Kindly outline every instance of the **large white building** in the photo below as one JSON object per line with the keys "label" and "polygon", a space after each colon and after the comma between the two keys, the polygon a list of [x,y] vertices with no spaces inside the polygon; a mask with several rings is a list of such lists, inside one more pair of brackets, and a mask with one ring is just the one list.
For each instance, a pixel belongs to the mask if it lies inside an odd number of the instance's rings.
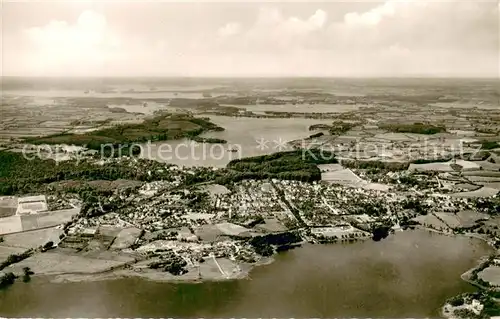
{"label": "large white building", "polygon": [[37,214],[41,212],[45,212],[48,210],[47,203],[45,195],[38,195],[40,196],[35,196],[23,197],[18,199],[18,204],[17,208],[16,215],[26,215]]}

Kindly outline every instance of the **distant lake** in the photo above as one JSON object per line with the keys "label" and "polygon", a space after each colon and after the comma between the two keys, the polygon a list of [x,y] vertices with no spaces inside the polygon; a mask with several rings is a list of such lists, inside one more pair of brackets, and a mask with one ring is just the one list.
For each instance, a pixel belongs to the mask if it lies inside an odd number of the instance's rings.
{"label": "distant lake", "polygon": [[64,90],[59,89],[55,90],[27,90],[5,91],[4,94],[14,96],[21,96],[43,98],[118,98],[133,98],[138,99],[161,98],[169,99],[174,98],[183,98],[200,99],[203,97],[202,93],[196,92],[181,92],[183,91],[175,92],[176,91],[168,92],[146,91],[135,92],[137,91],[122,91],[99,93],[101,92],[91,92],[85,93],[85,89],[79,90]]}
{"label": "distant lake", "polygon": [[440,308],[447,298],[475,288],[460,280],[460,275],[474,265],[480,257],[488,254],[492,251],[484,242],[464,237],[451,237],[423,231],[410,231],[395,234],[380,242],[367,241],[350,244],[310,245],[280,254],[272,264],[255,268],[250,274],[250,279],[224,282],[208,282],[197,284],[158,283],[135,278],[108,281],[54,284],[42,279],[35,279],[29,284],[18,282],[7,290],[0,292],[0,315],[18,317],[233,317],[438,317]]}
{"label": "distant lake", "polygon": [[[286,142],[307,137],[316,132],[308,130],[310,125],[322,123],[331,124],[332,120],[299,119],[295,118],[287,119],[265,119],[219,116],[208,116],[213,123],[225,128],[224,132],[209,132],[201,135],[201,137],[212,137],[226,140],[229,144],[198,144],[194,146],[187,140],[181,140],[153,143],[150,148],[151,152],[146,152],[145,157],[167,162],[183,166],[205,166],[224,167],[230,160],[245,157],[258,156],[291,149]],[[231,148],[239,150],[238,152],[227,152]],[[263,141],[263,145],[259,145],[258,141]]]}
{"label": "distant lake", "polygon": [[357,110],[363,107],[370,107],[367,105],[359,105],[337,104],[295,104],[297,105],[289,104],[282,105],[266,104],[261,104],[255,105],[242,106],[249,111],[258,112],[274,111],[275,112],[285,112],[308,113],[343,113]]}
{"label": "distant lake", "polygon": [[432,103],[428,105],[431,106],[441,108],[446,108],[451,109],[455,108],[464,109],[471,109],[475,108],[482,109],[498,110],[499,107],[498,104],[480,103],[471,103],[451,102],[440,102],[436,103]]}

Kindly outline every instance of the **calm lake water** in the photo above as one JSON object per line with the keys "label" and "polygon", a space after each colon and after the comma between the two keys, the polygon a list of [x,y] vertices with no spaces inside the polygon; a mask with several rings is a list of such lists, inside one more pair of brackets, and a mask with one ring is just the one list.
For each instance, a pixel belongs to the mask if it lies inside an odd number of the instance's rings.
{"label": "calm lake water", "polygon": [[37,279],[27,284],[20,282],[0,293],[0,315],[6,316],[49,317],[144,317],[261,317],[411,317],[438,316],[440,307],[447,298],[474,289],[460,279],[460,275],[474,265],[480,257],[488,254],[491,250],[484,242],[464,237],[450,237],[422,231],[398,233],[380,242],[367,241],[350,244],[310,245],[278,255],[274,264],[258,267],[251,272],[250,279],[225,282],[209,282],[198,284],[181,284],[159,283],[137,279],[123,279],[108,281],[56,284]]}
{"label": "calm lake water", "polygon": [[257,105],[243,106],[248,110],[256,113],[269,111],[282,112],[307,113],[341,113],[354,111],[358,110],[362,107],[369,107],[366,105],[358,105],[336,104],[315,104],[311,105],[307,104],[300,104],[296,105],[290,104],[280,105],[262,104]]}
{"label": "calm lake water", "polygon": [[[188,140],[179,140],[154,143],[149,146],[145,145],[145,150],[143,157],[171,163],[183,166],[202,166],[225,167],[227,163],[233,159],[269,154],[279,151],[292,150],[285,144],[289,141],[305,138],[315,133],[314,131],[309,131],[309,126],[322,123],[331,124],[332,120],[296,119],[265,119],[218,116],[208,116],[212,122],[224,128],[224,132],[210,132],[200,135],[204,137],[209,137],[223,139],[227,141],[226,145],[216,144],[193,144]],[[228,152],[230,148],[238,150],[238,152]]]}

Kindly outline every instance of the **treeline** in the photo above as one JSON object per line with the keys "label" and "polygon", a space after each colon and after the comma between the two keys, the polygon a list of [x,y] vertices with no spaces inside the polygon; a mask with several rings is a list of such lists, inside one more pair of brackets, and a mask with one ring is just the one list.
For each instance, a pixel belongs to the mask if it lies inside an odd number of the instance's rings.
{"label": "treeline", "polygon": [[418,159],[411,162],[413,164],[422,164],[437,163],[448,162],[452,160],[454,158],[450,157],[448,157],[446,158],[426,159]]}
{"label": "treeline", "polygon": [[309,139],[317,138],[325,135],[323,134],[325,133],[320,132],[309,136]]}
{"label": "treeline", "polygon": [[342,160],[341,165],[347,168],[354,169],[375,169],[391,171],[398,171],[407,170],[410,164],[405,162],[393,162],[371,161],[366,161],[346,160]]}
{"label": "treeline", "polygon": [[401,133],[405,133],[424,134],[429,135],[446,132],[446,128],[443,126],[437,126],[429,124],[419,123],[415,123],[411,124],[385,124],[379,125],[379,128],[386,130],[390,132]]}
{"label": "treeline", "polygon": [[485,150],[489,150],[493,149],[500,148],[500,144],[498,142],[494,141],[485,141],[481,142],[481,149]]}
{"label": "treeline", "polygon": [[8,256],[6,260],[1,263],[0,264],[0,271],[6,268],[11,265],[19,262],[32,256],[34,252],[34,250],[32,249],[28,249],[28,250],[20,254],[13,254]]}
{"label": "treeline", "polygon": [[314,124],[310,126],[309,127],[309,131],[318,130],[327,130],[331,128],[331,126],[327,124]]}

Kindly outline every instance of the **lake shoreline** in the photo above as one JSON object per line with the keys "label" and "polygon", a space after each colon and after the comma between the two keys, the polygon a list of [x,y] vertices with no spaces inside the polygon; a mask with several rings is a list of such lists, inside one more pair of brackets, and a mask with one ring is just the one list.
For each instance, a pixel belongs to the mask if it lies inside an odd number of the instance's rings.
{"label": "lake shoreline", "polygon": [[34,275],[32,276],[54,283],[65,283],[88,282],[114,280],[133,278],[143,279],[149,281],[167,283],[194,283],[215,282],[237,280],[250,279],[250,274],[253,269],[260,266],[270,265],[276,260],[272,256],[251,264],[247,263],[237,263],[238,271],[231,273],[231,276],[225,276],[221,274],[213,275],[204,275],[207,277],[201,278],[199,276],[198,267],[193,267],[185,274],[178,277],[167,272],[163,272],[147,269],[130,269],[128,265],[124,265],[115,269],[108,269],[103,271],[85,274],[79,273],[44,274]]}
{"label": "lake shoreline", "polygon": [[[466,271],[460,275],[460,279],[470,285],[481,291],[488,289],[488,288],[481,285],[478,282],[471,280],[471,274],[475,271],[485,263],[492,254],[484,255],[477,259],[476,265]],[[484,242],[496,252],[498,248],[494,247],[494,243],[484,236],[479,235],[475,233],[465,234],[453,234],[447,233],[430,228],[423,227],[420,229],[424,229],[430,232],[437,233],[443,235],[447,235],[453,237],[463,236],[465,237],[482,240]],[[457,296],[454,296],[447,299],[442,306],[439,313],[442,318],[455,318],[449,314],[449,310],[446,308],[450,305],[447,301]]]}
{"label": "lake shoreline", "polygon": [[[45,315],[75,315],[74,311],[80,311],[84,316],[89,314],[87,307],[94,307],[95,316],[105,316],[120,313],[123,317],[136,315],[154,317],[166,312],[173,316],[208,315],[215,311],[212,315],[264,316],[265,314],[286,317],[295,313],[293,309],[306,291],[316,291],[320,297],[325,293],[334,293],[339,285],[349,285],[352,289],[334,302],[310,297],[307,304],[315,306],[302,315],[320,315],[316,307],[333,316],[365,317],[374,315],[391,317],[420,316],[440,317],[439,312],[445,299],[454,295],[473,291],[469,285],[455,279],[466,269],[470,267],[476,258],[489,252],[488,247],[481,242],[459,236],[442,236],[418,229],[414,231],[398,232],[392,238],[378,242],[366,241],[345,245],[330,245],[307,244],[283,254],[276,254],[274,258],[264,259],[255,264],[239,264],[239,272],[232,272],[228,278],[219,274],[212,259],[208,258],[201,265],[212,269],[213,277],[200,279],[195,272],[180,277],[161,272],[151,273],[145,260],[132,267],[142,269],[141,273],[128,266],[111,271],[88,274],[74,274],[34,275],[30,284],[18,283],[5,292],[6,301],[11,300],[10,315],[18,314],[29,315],[36,310]],[[407,283],[402,286],[410,288],[421,279],[407,277],[407,263],[413,264],[423,258],[429,260],[420,265],[427,265],[434,260],[432,268],[439,272],[442,266],[439,251],[444,253],[445,265],[456,266],[451,275],[437,276],[446,282],[445,289],[438,291],[434,298],[425,297],[421,302],[411,301],[409,307],[394,311],[376,307],[376,302],[368,303],[366,310],[356,309],[360,302],[359,289],[370,287],[378,289],[387,298],[397,298],[392,301],[392,308],[416,294],[405,289],[395,295],[394,289],[401,287],[401,280]],[[110,306],[100,309],[91,298],[84,307],[71,300],[87,294],[99,296],[102,292],[101,298],[111,298],[117,301],[108,301]],[[294,298],[300,298],[283,308],[277,307],[266,295],[272,296],[287,291]],[[199,298],[206,295],[206,310],[185,311],[173,305],[190,304],[192,298]],[[125,300],[134,300],[140,296],[144,297],[138,302],[146,307],[138,313],[133,307],[123,312],[118,311]],[[41,302],[49,292],[67,295],[68,301],[51,301],[44,307]],[[265,307],[256,307],[250,302],[246,302],[244,308],[239,308],[240,303],[248,299],[248,294],[264,298]],[[231,302],[228,307],[237,307],[224,313],[210,307],[213,303],[224,302],[228,298]],[[35,308],[17,303],[19,296],[27,294],[28,299],[40,305]],[[169,306],[159,304],[157,295],[175,299]],[[440,287],[435,280],[425,280],[420,285],[433,289]],[[227,275],[232,266],[222,258],[216,258]],[[385,277],[372,283],[367,281],[373,272]],[[213,294],[214,290],[228,293],[227,297],[220,298]],[[452,252],[455,246],[465,255],[456,256]],[[368,276],[366,280],[358,280],[359,271]],[[118,299],[108,296],[106,292],[123,295]],[[402,258],[400,252],[407,253],[410,248],[417,250]],[[366,301],[373,293],[365,292],[361,298]],[[366,265],[367,258],[372,258],[373,267]],[[63,304],[71,309],[70,313],[60,308]],[[265,288],[268,293],[253,295]],[[339,308],[341,304],[349,305],[344,311]],[[136,292],[125,287],[138,287]],[[459,264],[451,264],[450,257]],[[257,267],[257,266],[273,264],[269,267]],[[428,272],[417,271],[423,276]],[[429,253],[430,248],[434,248],[434,253]],[[473,252],[473,246],[480,251]],[[393,279],[395,274],[401,279]]]}
{"label": "lake shoreline", "polygon": [[[191,267],[187,274],[179,276],[173,275],[167,272],[163,272],[147,269],[131,269],[130,265],[126,264],[101,271],[86,274],[82,273],[70,273],[72,272],[57,274],[35,274],[33,277],[48,279],[52,283],[81,282],[116,280],[127,278],[137,278],[155,282],[172,283],[197,283],[227,281],[233,280],[250,279],[250,274],[254,269],[258,267],[272,264],[275,260],[274,256],[264,258],[256,263],[235,263],[238,267],[238,271],[232,273],[231,276],[224,276],[221,274],[208,276],[202,279],[197,275],[199,267]],[[416,228],[430,233],[434,233],[451,237],[467,237],[471,239],[478,239],[486,243],[494,249],[491,241],[481,236],[474,236],[474,234],[452,234],[425,227]],[[477,264],[460,275],[461,279],[471,285],[481,289],[477,284],[468,280],[468,276],[487,259],[490,255],[478,257]],[[333,243],[320,243],[320,245],[330,245]]]}

